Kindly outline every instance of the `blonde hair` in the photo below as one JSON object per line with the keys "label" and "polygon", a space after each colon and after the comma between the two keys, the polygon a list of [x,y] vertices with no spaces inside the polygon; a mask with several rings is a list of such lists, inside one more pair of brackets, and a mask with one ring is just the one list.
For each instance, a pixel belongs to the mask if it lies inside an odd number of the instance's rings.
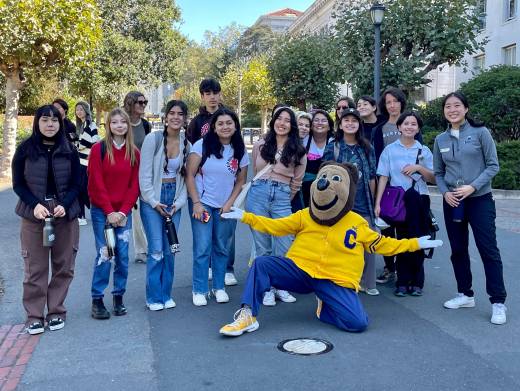
{"label": "blonde hair", "polygon": [[126,111],[121,108],[115,108],[108,114],[105,123],[106,129],[106,133],[105,137],[103,141],[105,144],[106,149],[106,153],[111,163],[114,164],[113,147],[113,142],[114,138],[110,127],[110,123],[113,117],[118,115],[122,117],[126,121],[127,125],[127,131],[125,135],[125,142],[126,146],[125,159],[130,160],[131,166],[134,166],[137,160],[136,157],[136,152],[137,148],[134,143],[132,127],[130,123],[130,119]]}

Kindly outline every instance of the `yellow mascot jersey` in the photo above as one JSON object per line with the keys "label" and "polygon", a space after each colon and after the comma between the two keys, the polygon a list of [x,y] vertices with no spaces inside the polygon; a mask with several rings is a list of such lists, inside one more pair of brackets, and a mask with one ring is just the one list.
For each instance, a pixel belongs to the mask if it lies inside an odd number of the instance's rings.
{"label": "yellow mascot jersey", "polygon": [[258,231],[276,236],[295,235],[295,239],[286,255],[301,269],[314,278],[330,280],[338,285],[358,291],[364,265],[364,251],[386,255],[392,255],[408,251],[416,251],[420,249],[417,238],[399,240],[385,237],[369,228],[367,221],[359,215],[351,211],[333,226],[320,225],[311,218],[308,207],[284,218],[275,219],[259,216],[245,212],[242,221]]}

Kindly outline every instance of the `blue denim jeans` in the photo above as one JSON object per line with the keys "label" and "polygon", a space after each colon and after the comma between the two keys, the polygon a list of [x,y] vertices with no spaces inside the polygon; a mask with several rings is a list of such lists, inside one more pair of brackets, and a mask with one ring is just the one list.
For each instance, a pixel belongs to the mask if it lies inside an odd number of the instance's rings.
{"label": "blue denim jeans", "polygon": [[[277,218],[289,216],[292,213],[290,196],[291,192],[289,185],[274,181],[261,179],[252,183],[246,202],[246,210],[257,215],[273,218]],[[257,256],[270,255],[284,257],[292,242],[294,236],[290,235],[281,237],[274,237],[270,235],[262,233],[252,229],[252,233]]]}
{"label": "blue denim jeans", "polygon": [[[164,304],[167,300],[171,299],[171,294],[174,276],[174,256],[171,252],[165,230],[164,218],[153,208],[147,203],[140,200],[140,212],[142,221],[148,244],[148,255],[147,259],[146,302],[149,304],[159,303]],[[171,206],[174,199],[176,188],[176,183],[162,183],[161,192],[160,203]],[[172,216],[172,220],[177,231],[178,231],[181,217],[181,211],[179,210]],[[166,211],[171,212],[170,207]]]}
{"label": "blue denim jeans", "polygon": [[[193,293],[205,294],[209,292],[208,277],[208,271],[210,259],[211,259],[213,279],[212,278],[213,290],[224,289],[224,279],[230,251],[230,246],[235,234],[236,220],[226,219],[221,218],[220,213],[220,208],[215,208],[202,204],[205,209],[210,215],[210,220],[206,223],[200,221],[191,217],[192,230],[193,240]],[[193,214],[193,203],[188,199],[190,216]]]}
{"label": "blue denim jeans", "polygon": [[[106,216],[101,209],[92,205],[90,212],[94,234],[96,250],[97,255],[95,259],[91,291],[92,298],[103,298],[105,289],[109,283],[112,260],[108,256],[104,231],[106,220]],[[116,244],[115,255],[113,259],[114,264],[113,279],[113,286],[112,295],[122,295],[125,293],[128,274],[128,253],[132,224],[131,213],[127,217],[127,222],[125,226],[115,228],[116,240]]]}

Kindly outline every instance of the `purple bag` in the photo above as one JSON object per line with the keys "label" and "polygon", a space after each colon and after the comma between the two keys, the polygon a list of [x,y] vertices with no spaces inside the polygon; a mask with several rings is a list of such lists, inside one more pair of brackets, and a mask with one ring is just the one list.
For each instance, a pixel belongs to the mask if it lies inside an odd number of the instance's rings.
{"label": "purple bag", "polygon": [[402,187],[392,186],[386,186],[381,199],[380,206],[380,217],[388,223],[404,222],[406,217],[406,211],[404,199],[405,192]]}

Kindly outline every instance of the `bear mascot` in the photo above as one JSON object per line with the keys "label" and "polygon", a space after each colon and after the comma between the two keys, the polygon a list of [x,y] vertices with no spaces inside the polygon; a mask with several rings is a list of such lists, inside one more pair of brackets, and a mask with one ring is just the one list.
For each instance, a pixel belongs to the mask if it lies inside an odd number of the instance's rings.
{"label": "bear mascot", "polygon": [[236,336],[257,330],[259,325],[256,318],[265,292],[273,287],[301,294],[314,293],[318,299],[317,316],[320,320],[350,332],[361,332],[367,328],[368,318],[358,295],[364,264],[364,251],[390,256],[398,253],[442,246],[442,241],[425,237],[399,240],[385,237],[370,229],[366,220],[351,210],[355,199],[358,172],[355,165],[324,162],[311,186],[309,207],[284,218],[275,219],[259,216],[234,208],[229,212],[223,213],[221,217],[237,219],[261,232],[276,236],[295,235],[295,239],[285,257],[269,256],[258,256],[250,268],[242,298],[242,306],[235,314],[233,322],[222,327],[220,333],[227,336]]}

